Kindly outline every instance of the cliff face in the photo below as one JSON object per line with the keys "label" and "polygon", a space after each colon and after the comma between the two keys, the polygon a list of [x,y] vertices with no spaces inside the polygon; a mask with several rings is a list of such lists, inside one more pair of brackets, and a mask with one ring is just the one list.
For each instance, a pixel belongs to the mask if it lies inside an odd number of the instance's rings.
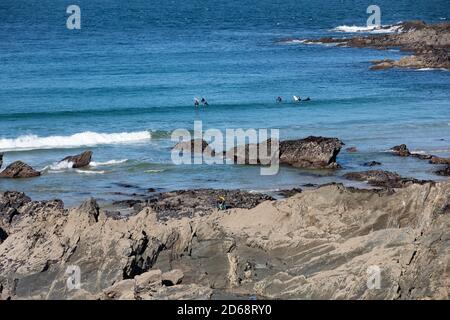
{"label": "cliff face", "polygon": [[[434,184],[414,185],[394,192],[350,189],[335,184],[297,194],[287,199],[264,202],[252,209],[213,210],[207,215],[177,219],[159,220],[154,209],[146,208],[132,217],[120,219],[110,217],[92,200],[75,209],[64,210],[60,201],[34,202],[21,193],[6,193],[0,196],[0,290],[2,298],[26,298],[45,299],[58,298],[113,299],[212,298],[241,295],[271,298],[302,299],[449,299],[450,279],[449,267],[450,251],[450,182]],[[69,290],[67,268],[80,268],[80,288]],[[371,271],[379,269],[380,286],[374,289],[367,286]]]}

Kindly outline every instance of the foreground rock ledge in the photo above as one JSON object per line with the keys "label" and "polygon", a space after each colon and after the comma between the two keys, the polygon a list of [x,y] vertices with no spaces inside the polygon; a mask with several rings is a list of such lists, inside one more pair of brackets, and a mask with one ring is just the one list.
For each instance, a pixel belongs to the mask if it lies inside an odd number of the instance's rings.
{"label": "foreground rock ledge", "polygon": [[[352,189],[337,185],[327,185],[315,190],[307,190],[284,200],[264,202],[252,209],[234,209],[191,218],[170,219],[161,223],[152,209],[146,208],[134,216],[124,219],[111,218],[92,200],[75,209],[66,210],[59,201],[38,202],[31,200],[23,194],[11,192],[0,195],[0,227],[6,237],[0,245],[0,294],[2,298],[65,299],[190,299],[219,298],[225,295],[248,297],[254,295],[264,298],[303,299],[449,299],[450,219],[450,181],[436,184],[413,185],[391,192]],[[66,285],[68,265],[80,267],[82,281],[80,290],[69,290]],[[367,285],[367,267],[380,266],[382,273],[380,290],[368,290]]]}

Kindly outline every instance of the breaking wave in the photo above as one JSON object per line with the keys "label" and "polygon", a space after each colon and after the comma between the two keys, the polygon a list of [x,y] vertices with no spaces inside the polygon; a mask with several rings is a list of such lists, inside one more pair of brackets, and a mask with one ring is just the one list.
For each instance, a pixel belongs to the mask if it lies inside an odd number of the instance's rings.
{"label": "breaking wave", "polygon": [[100,133],[87,131],[69,136],[58,136],[40,137],[36,135],[26,135],[13,139],[0,138],[0,151],[20,151],[46,149],[65,148],[72,148],[110,144],[133,143],[150,140],[152,135],[147,131],[132,132],[112,133]]}
{"label": "breaking wave", "polygon": [[123,159],[121,160],[112,160],[104,162],[96,162],[94,161],[90,162],[89,166],[93,167],[104,166],[120,164],[124,163],[128,161],[128,159]]}
{"label": "breaking wave", "polygon": [[367,26],[354,26],[342,25],[334,28],[330,31],[342,32],[347,33],[371,33],[375,34],[382,33],[393,33],[399,32],[403,31],[401,25],[397,25]]}

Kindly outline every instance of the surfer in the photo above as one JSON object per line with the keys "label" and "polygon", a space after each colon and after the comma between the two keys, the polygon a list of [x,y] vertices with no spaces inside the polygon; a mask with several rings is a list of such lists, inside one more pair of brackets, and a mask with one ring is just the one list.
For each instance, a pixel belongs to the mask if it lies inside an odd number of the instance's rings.
{"label": "surfer", "polygon": [[293,98],[294,102],[300,102],[301,101],[301,97],[299,96],[295,96],[294,94]]}
{"label": "surfer", "polygon": [[197,107],[199,106],[199,100],[196,98],[194,98],[194,106]]}
{"label": "surfer", "polygon": [[310,101],[311,100],[310,97],[308,97],[303,101]]}
{"label": "surfer", "polygon": [[281,103],[282,101],[282,99],[279,95],[276,99],[277,104],[278,103]]}
{"label": "surfer", "polygon": [[206,99],[202,97],[201,101],[204,106],[208,106],[209,105]]}

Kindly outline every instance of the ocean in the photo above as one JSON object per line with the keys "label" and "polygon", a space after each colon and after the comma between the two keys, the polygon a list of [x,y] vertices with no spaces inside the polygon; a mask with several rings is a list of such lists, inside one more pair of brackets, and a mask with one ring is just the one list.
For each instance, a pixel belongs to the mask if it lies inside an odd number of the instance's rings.
{"label": "ocean", "polygon": [[[450,156],[450,72],[439,70],[400,70],[370,71],[370,60],[388,58],[397,59],[406,54],[397,50],[375,50],[304,44],[286,39],[306,39],[327,36],[350,36],[365,30],[369,1],[317,1],[295,0],[273,1],[142,0],[50,1],[1,0],[0,5],[0,152],[5,153],[4,166],[16,160],[21,160],[44,172],[40,178],[17,180],[0,179],[0,191],[13,190],[24,191],[34,199],[60,198],[70,207],[92,196],[105,202],[148,194],[148,189],[165,190],[200,188],[235,188],[267,192],[301,186],[308,183],[319,184],[334,181],[350,184],[340,177],[346,172],[361,170],[364,162],[374,160],[384,163],[378,168],[421,179],[442,179],[433,173],[434,167],[418,159],[394,157],[386,150],[404,142],[412,151]],[[261,176],[258,167],[233,165],[173,165],[170,155],[172,131],[179,128],[193,130],[194,120],[201,120],[204,129],[249,128],[279,129],[282,139],[301,138],[311,135],[338,137],[349,147],[356,146],[358,153],[341,152],[337,158],[343,169],[335,171],[316,171],[282,167],[276,176]],[[449,0],[383,1],[375,3],[381,8],[381,23],[386,26],[414,18],[433,23],[450,20]],[[82,169],[72,169],[57,164],[59,159],[90,149],[94,152],[93,165]],[[81,30],[66,29],[66,8],[73,3],[81,7]],[[210,106],[197,109],[193,107],[193,97],[206,97]],[[297,104],[290,102],[292,95],[310,96],[311,102]],[[286,98],[282,104],[274,103],[277,96]]]}

